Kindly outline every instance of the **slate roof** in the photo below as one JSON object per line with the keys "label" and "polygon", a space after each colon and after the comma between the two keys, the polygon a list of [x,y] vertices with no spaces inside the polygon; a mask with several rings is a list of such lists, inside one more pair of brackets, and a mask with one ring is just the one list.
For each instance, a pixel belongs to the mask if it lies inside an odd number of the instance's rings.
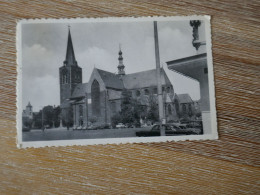
{"label": "slate roof", "polygon": [[178,94],[177,97],[178,95],[179,103],[193,103],[193,101],[190,96],[189,94]]}
{"label": "slate roof", "polygon": [[77,64],[75,57],[73,46],[72,41],[70,30],[70,28],[68,34],[67,48],[66,57],[65,61],[68,66],[78,65]]}
{"label": "slate roof", "polygon": [[124,89],[124,85],[122,79],[119,77],[121,76],[110,72],[99,69],[96,70],[99,72],[99,73],[101,77],[107,88],[120,89],[120,90]]}
{"label": "slate roof", "polygon": [[71,98],[84,97],[86,92],[87,92],[88,83],[80,83],[79,85],[78,83],[74,90],[72,94]]}
{"label": "slate roof", "polygon": [[[149,70],[135,73],[129,74],[122,76],[106,71],[100,69],[96,69],[98,72],[106,87],[107,88],[113,89],[115,90],[109,92],[109,99],[111,100],[120,99],[121,97],[121,90],[125,89],[136,89],[152,87],[157,86],[156,71],[156,69]],[[80,84],[77,84],[72,94],[71,99],[75,99],[77,98],[84,97],[86,92],[90,94],[88,83],[84,83]],[[171,83],[162,67],[161,69],[161,81],[162,85],[167,85],[171,84]],[[141,104],[146,105],[147,105],[148,100],[142,97]],[[168,96],[168,101],[170,101]]]}
{"label": "slate roof", "polygon": [[[133,89],[144,88],[148,87],[157,86],[156,71],[156,69],[151,69],[153,70],[149,70],[135,73],[129,74],[128,74],[122,77],[124,85],[126,89]],[[164,70],[161,67],[161,74],[163,74],[163,76],[161,78],[161,84],[163,85],[167,84],[171,84]]]}

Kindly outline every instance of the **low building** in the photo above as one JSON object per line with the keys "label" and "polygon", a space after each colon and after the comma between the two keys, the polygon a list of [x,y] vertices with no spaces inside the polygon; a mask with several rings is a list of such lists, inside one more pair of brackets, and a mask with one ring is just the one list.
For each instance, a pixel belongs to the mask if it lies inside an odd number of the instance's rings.
{"label": "low building", "polygon": [[198,103],[197,105],[197,101],[193,101],[189,94],[178,94],[179,109],[179,113],[180,119],[182,119],[189,118],[187,119],[192,120],[196,118],[197,111],[200,109]]}

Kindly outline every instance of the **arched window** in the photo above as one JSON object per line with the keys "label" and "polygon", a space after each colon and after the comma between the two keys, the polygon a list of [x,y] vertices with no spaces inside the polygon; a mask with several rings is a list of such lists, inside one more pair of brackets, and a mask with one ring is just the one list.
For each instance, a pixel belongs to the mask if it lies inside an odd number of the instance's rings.
{"label": "arched window", "polygon": [[111,111],[112,115],[116,114],[116,102],[112,101],[111,104]]}
{"label": "arched window", "polygon": [[149,90],[147,89],[144,90],[145,94],[145,95],[149,95]]}
{"label": "arched window", "polygon": [[65,72],[63,75],[63,84],[65,84],[69,83],[68,80],[68,76]]}
{"label": "arched window", "polygon": [[67,83],[66,82],[66,74],[63,74],[62,81],[63,84]]}
{"label": "arched window", "polygon": [[184,103],[182,106],[182,110],[185,114],[186,110],[186,105]]}
{"label": "arched window", "polygon": [[165,92],[165,87],[162,87],[162,92]]}
{"label": "arched window", "polygon": [[68,75],[66,73],[66,83],[68,83]]}
{"label": "arched window", "polygon": [[175,103],[175,107],[177,114],[179,111],[179,104],[177,99],[176,98],[174,102]]}
{"label": "arched window", "polygon": [[170,93],[171,88],[168,86],[167,89],[167,93]]}
{"label": "arched window", "polygon": [[93,115],[99,116],[100,114],[100,86],[97,80],[94,80],[91,87],[91,93],[92,107],[92,111]]}
{"label": "arched window", "polygon": [[172,113],[172,109],[170,103],[168,106],[168,114],[171,115]]}
{"label": "arched window", "polygon": [[139,97],[141,93],[140,92],[138,89],[136,92],[136,96]]}
{"label": "arched window", "polygon": [[70,80],[69,75],[70,77],[69,71],[65,68],[63,68],[60,73],[62,74],[60,74],[61,80],[61,84],[65,84],[69,83],[69,78]]}
{"label": "arched window", "polygon": [[188,109],[189,115],[192,115],[192,108],[191,104],[189,104]]}
{"label": "arched window", "polygon": [[154,88],[153,90],[153,94],[157,94],[157,88]]}
{"label": "arched window", "polygon": [[83,117],[83,106],[81,105],[79,105],[79,116],[82,117]]}

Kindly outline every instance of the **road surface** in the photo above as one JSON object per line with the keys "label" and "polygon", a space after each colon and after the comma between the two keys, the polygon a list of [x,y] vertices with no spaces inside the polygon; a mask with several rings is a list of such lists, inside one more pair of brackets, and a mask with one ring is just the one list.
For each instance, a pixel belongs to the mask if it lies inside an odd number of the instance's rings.
{"label": "road surface", "polygon": [[24,142],[25,141],[39,141],[58,140],[62,140],[83,139],[88,139],[107,138],[111,138],[132,137],[136,137],[136,132],[138,131],[149,130],[149,128],[133,128],[113,129],[92,130],[75,130],[69,129],[71,130],[56,128],[54,129],[47,129],[43,131],[38,129],[34,129],[28,132],[23,132],[22,137]]}

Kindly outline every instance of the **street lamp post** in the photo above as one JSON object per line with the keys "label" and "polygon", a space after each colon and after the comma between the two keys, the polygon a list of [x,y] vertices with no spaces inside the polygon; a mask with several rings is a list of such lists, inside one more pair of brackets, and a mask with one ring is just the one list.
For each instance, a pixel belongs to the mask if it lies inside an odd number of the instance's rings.
{"label": "street lamp post", "polygon": [[86,113],[86,128],[88,128],[88,97],[86,92],[85,95],[85,99]]}
{"label": "street lamp post", "polygon": [[165,130],[166,129],[162,128],[162,124],[165,122],[163,108],[164,110],[163,105],[162,92],[161,75],[160,61],[159,50],[158,33],[157,25],[157,21],[154,21],[154,33],[155,51],[156,69],[157,82],[158,104],[159,111],[160,127],[160,134],[161,136],[165,136]]}

